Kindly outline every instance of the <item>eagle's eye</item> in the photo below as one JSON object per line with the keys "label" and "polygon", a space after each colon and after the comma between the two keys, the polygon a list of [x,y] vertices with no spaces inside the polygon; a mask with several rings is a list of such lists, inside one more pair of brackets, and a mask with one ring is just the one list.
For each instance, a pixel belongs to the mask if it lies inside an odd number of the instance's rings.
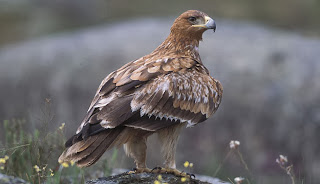
{"label": "eagle's eye", "polygon": [[196,17],[192,16],[187,19],[191,22],[195,22],[196,21]]}

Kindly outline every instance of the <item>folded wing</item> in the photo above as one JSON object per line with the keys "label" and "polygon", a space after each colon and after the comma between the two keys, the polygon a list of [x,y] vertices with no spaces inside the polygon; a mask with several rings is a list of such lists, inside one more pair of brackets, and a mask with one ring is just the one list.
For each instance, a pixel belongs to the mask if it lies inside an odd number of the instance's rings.
{"label": "folded wing", "polygon": [[181,57],[177,58],[153,59],[148,62],[148,59],[142,58],[133,62],[129,63],[118,70],[112,73],[103,80],[89,108],[87,115],[78,129],[76,134],[66,142],[66,146],[68,147],[75,143],[107,129],[113,129],[120,126],[130,127],[150,131],[155,131],[182,122],[187,122],[189,126],[196,124],[205,120],[215,112],[220,104],[222,92],[222,87],[218,81],[209,76],[207,70],[203,65],[199,65],[195,60]]}

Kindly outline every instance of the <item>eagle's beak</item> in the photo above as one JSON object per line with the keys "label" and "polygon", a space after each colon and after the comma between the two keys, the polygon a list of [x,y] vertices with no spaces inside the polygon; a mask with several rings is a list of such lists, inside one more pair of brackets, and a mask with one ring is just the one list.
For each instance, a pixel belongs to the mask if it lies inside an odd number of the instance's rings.
{"label": "eagle's beak", "polygon": [[214,20],[211,18],[207,16],[205,16],[205,24],[193,25],[191,26],[194,27],[199,27],[209,29],[213,29],[214,33],[216,29],[216,24]]}

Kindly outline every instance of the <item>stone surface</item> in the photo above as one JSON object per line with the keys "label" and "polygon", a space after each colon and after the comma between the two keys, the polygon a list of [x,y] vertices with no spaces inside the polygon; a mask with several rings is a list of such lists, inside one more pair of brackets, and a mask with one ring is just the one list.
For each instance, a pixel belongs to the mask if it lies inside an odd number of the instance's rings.
{"label": "stone surface", "polygon": [[14,177],[12,176],[8,176],[0,173],[0,184],[29,184],[29,183],[19,178]]}
{"label": "stone surface", "polygon": [[93,180],[87,181],[86,184],[125,184],[129,183],[134,184],[153,184],[155,180],[157,180],[164,183],[173,184],[185,183],[200,184],[226,184],[226,183],[214,178],[208,177],[210,178],[205,178],[208,180],[206,181],[202,181],[197,178],[196,179],[192,179],[188,181],[184,182],[181,181],[181,177],[177,177],[173,175],[169,174],[161,174],[162,178],[162,180],[157,179],[159,174],[147,173],[134,174],[130,174],[122,173],[124,174],[120,174],[108,177],[101,178]]}

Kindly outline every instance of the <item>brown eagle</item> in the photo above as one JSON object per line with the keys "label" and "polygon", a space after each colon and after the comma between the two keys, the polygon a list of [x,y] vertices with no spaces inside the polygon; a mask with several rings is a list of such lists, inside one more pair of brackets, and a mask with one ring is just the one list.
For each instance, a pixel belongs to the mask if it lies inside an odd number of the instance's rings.
{"label": "brown eagle", "polygon": [[174,21],[169,35],[166,40],[151,53],[125,65],[107,76],[100,85],[84,119],[74,135],[65,143],[66,149],[59,158],[59,163],[74,161],[79,167],[86,167],[92,165],[102,156],[105,151],[117,146],[124,145],[125,153],[134,159],[136,166],[135,172],[150,172],[146,165],[147,138],[154,133],[158,133],[162,146],[162,152],[165,162],[161,172],[173,173],[179,175],[175,162],[175,152],[180,131],[182,127],[195,125],[206,120],[218,109],[222,96],[223,88],[219,81],[210,76],[208,70],[201,61],[198,48],[204,32],[208,29],[217,29],[214,20],[204,13],[196,10],[190,10],[183,13]]}

